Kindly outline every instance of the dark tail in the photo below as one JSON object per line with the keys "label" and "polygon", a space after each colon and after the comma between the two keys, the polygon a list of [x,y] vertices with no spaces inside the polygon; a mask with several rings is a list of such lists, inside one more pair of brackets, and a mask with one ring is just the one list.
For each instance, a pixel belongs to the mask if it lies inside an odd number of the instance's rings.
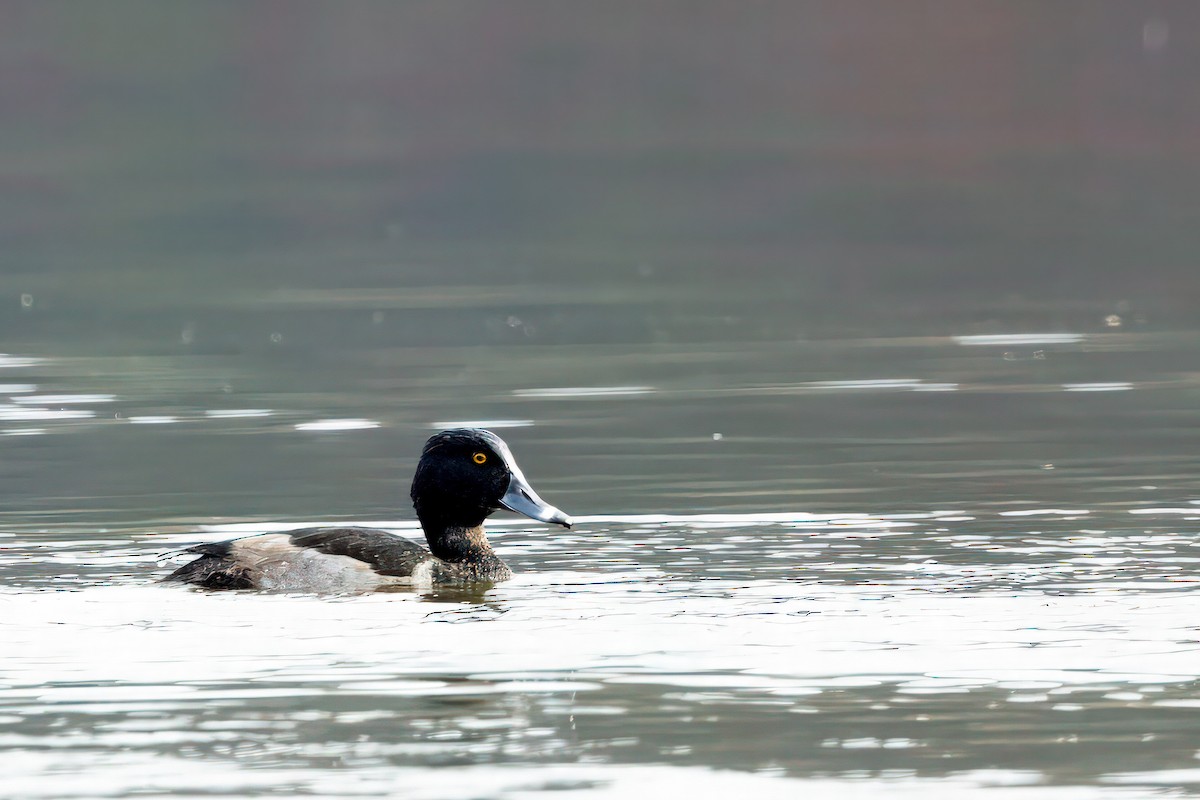
{"label": "dark tail", "polygon": [[251,589],[255,587],[246,570],[230,558],[230,546],[228,542],[204,544],[189,548],[183,552],[199,554],[199,557],[177,569],[162,580],[165,582],[181,582],[213,589]]}

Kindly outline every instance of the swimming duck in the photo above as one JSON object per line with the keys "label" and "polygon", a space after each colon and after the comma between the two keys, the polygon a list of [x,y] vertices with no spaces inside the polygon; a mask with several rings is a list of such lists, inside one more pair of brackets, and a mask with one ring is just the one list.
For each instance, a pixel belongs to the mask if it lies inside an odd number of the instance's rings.
{"label": "swimming duck", "polygon": [[440,432],[426,442],[409,492],[429,546],[428,551],[416,543],[383,530],[359,527],[306,528],[283,533],[263,534],[188,548],[185,552],[200,555],[165,578],[215,589],[269,589],[289,591],[362,591],[392,586],[492,582],[508,579],[513,573],[491,548],[483,528],[485,519],[501,508],[544,522],[570,527],[573,522],[564,512],[544,502],[528,483],[505,442],[489,430],[457,429]]}

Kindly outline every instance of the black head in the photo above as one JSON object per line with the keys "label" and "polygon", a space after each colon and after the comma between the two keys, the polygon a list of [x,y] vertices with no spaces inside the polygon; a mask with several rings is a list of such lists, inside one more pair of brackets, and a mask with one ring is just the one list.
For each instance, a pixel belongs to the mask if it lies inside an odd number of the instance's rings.
{"label": "black head", "polygon": [[560,510],[545,503],[529,485],[506,444],[492,432],[480,429],[454,429],[436,434],[427,441],[415,474],[410,494],[419,518],[428,534],[439,528],[455,527],[470,528],[478,526],[497,509],[504,508],[540,521],[571,527],[571,519]]}

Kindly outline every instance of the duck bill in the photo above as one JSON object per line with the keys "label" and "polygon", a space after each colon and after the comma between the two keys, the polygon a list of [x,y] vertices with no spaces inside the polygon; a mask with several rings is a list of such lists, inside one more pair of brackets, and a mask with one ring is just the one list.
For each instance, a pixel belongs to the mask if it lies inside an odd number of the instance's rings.
{"label": "duck bill", "polygon": [[511,476],[507,492],[500,500],[501,506],[508,510],[542,522],[557,524],[567,528],[571,528],[572,522],[570,517],[560,510],[544,502],[532,488],[520,473],[514,470]]}

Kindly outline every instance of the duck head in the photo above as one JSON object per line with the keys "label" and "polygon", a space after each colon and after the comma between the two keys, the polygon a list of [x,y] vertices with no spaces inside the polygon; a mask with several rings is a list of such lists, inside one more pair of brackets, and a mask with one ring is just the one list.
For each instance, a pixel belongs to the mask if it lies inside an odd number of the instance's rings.
{"label": "duck head", "polygon": [[562,511],[544,502],[529,484],[505,442],[492,432],[481,429],[453,429],[436,434],[427,441],[415,474],[410,495],[419,518],[431,543],[439,531],[450,529],[472,529],[481,527],[485,519],[497,510],[504,509],[544,522],[570,527],[573,520]]}

